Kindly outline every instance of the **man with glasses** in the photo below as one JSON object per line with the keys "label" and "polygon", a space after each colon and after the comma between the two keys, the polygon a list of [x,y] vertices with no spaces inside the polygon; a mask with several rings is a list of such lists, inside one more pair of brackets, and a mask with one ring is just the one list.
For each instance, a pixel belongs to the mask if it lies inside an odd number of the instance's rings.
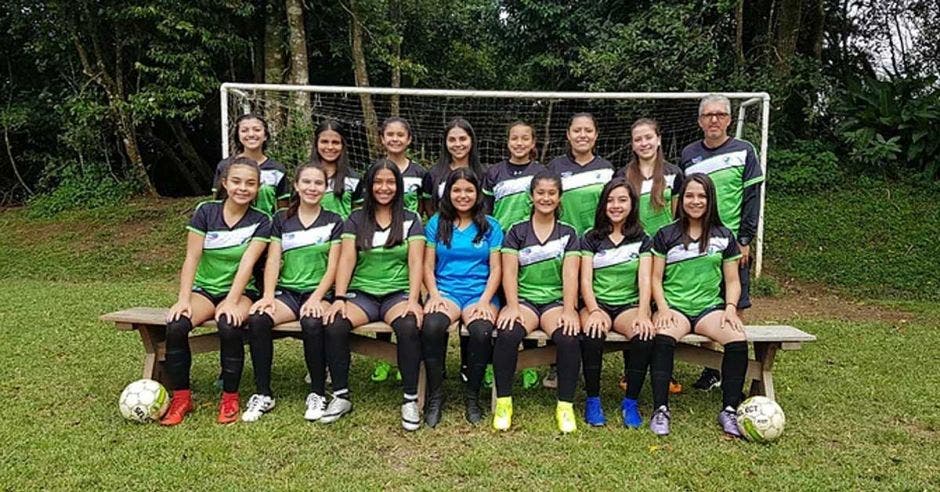
{"label": "man with glasses", "polygon": [[[682,151],[680,165],[686,176],[696,173],[707,174],[716,186],[719,214],[725,226],[735,233],[741,251],[740,270],[741,294],[737,308],[742,310],[751,306],[749,294],[750,245],[756,234],[760,207],[760,184],[764,179],[753,144],[729,136],[727,130],[731,122],[731,104],[727,97],[713,94],[705,97],[699,102],[698,123],[704,134],[704,139],[687,145]],[[720,372],[707,367],[693,385],[696,389],[707,390],[720,386]]]}

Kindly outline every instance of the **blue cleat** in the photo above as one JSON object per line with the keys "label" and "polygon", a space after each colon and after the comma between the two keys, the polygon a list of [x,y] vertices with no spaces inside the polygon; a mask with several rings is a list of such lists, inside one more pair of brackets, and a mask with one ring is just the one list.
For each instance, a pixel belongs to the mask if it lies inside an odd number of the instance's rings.
{"label": "blue cleat", "polygon": [[638,410],[638,404],[637,400],[625,398],[622,401],[621,409],[623,422],[624,426],[630,428],[639,428],[642,424],[643,420]]}
{"label": "blue cleat", "polygon": [[603,426],[606,424],[606,420],[601,403],[600,398],[598,397],[588,397],[586,401],[584,419],[590,426],[597,427]]}

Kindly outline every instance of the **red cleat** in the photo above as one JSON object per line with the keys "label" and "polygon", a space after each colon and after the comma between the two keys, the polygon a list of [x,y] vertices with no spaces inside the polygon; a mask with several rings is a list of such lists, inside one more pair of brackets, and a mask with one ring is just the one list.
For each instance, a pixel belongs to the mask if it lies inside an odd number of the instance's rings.
{"label": "red cleat", "polygon": [[229,424],[234,422],[238,419],[240,409],[239,396],[237,392],[223,392],[221,401],[219,407],[218,423],[223,424]]}
{"label": "red cleat", "polygon": [[187,414],[193,410],[193,403],[191,390],[178,390],[173,392],[169,408],[160,421],[160,424],[166,426],[173,426],[181,423],[185,416]]}

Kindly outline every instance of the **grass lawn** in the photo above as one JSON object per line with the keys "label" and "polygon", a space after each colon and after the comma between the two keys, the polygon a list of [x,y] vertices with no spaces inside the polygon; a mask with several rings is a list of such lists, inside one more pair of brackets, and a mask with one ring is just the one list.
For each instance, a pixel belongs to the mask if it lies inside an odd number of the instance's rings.
{"label": "grass lawn", "polygon": [[[940,489],[940,351],[940,309],[935,302],[887,300],[846,301],[831,315],[822,310],[780,309],[765,320],[791,323],[820,337],[800,351],[780,353],[774,368],[778,398],[787,415],[787,429],[780,441],[767,446],[723,439],[714,421],[720,402],[719,392],[701,393],[690,389],[672,399],[673,435],[658,439],[647,430],[629,431],[619,426],[617,379],[621,362],[619,354],[606,357],[603,398],[610,424],[595,430],[580,423],[577,433],[561,437],[553,427],[554,393],[542,389],[517,391],[513,430],[498,435],[487,426],[473,428],[463,420],[455,346],[450,349],[446,415],[438,429],[406,433],[399,426],[400,390],[393,381],[377,385],[367,381],[372,361],[355,357],[351,379],[356,411],[332,426],[303,422],[304,372],[299,342],[277,341],[274,374],[279,407],[259,422],[221,427],[214,422],[219,395],[212,385],[218,370],[217,354],[194,356],[193,379],[197,410],[184,424],[172,429],[127,423],[118,415],[116,399],[124,385],[139,377],[141,349],[138,337],[96,320],[99,314],[135,305],[169,306],[175,294],[174,274],[181,260],[181,228],[194,201],[141,202],[121,209],[77,213],[51,221],[26,220],[19,211],[0,213],[0,281],[0,397],[0,481],[5,489],[118,489],[199,488],[443,489],[447,488],[622,489],[632,486],[653,490],[832,489]],[[676,376],[689,388],[699,369],[679,363]],[[243,401],[253,388],[249,361],[243,381]],[[644,416],[650,415],[648,387],[642,394]],[[583,410],[583,392],[575,405]]]}

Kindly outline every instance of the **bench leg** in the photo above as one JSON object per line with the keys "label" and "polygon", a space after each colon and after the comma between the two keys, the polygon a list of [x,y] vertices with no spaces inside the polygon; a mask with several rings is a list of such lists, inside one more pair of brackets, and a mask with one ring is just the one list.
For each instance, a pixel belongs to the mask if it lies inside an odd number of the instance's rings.
{"label": "bench leg", "polygon": [[160,355],[159,346],[165,339],[165,326],[143,325],[133,325],[141,339],[145,353],[142,372],[142,378],[155,380],[166,386],[168,383],[164,369],[164,359]]}
{"label": "bench leg", "polygon": [[777,350],[779,349],[779,343],[754,343],[755,358],[761,367],[761,378],[752,380],[750,391],[750,396],[759,395],[763,395],[775,401],[775,394],[772,374],[773,364]]}

